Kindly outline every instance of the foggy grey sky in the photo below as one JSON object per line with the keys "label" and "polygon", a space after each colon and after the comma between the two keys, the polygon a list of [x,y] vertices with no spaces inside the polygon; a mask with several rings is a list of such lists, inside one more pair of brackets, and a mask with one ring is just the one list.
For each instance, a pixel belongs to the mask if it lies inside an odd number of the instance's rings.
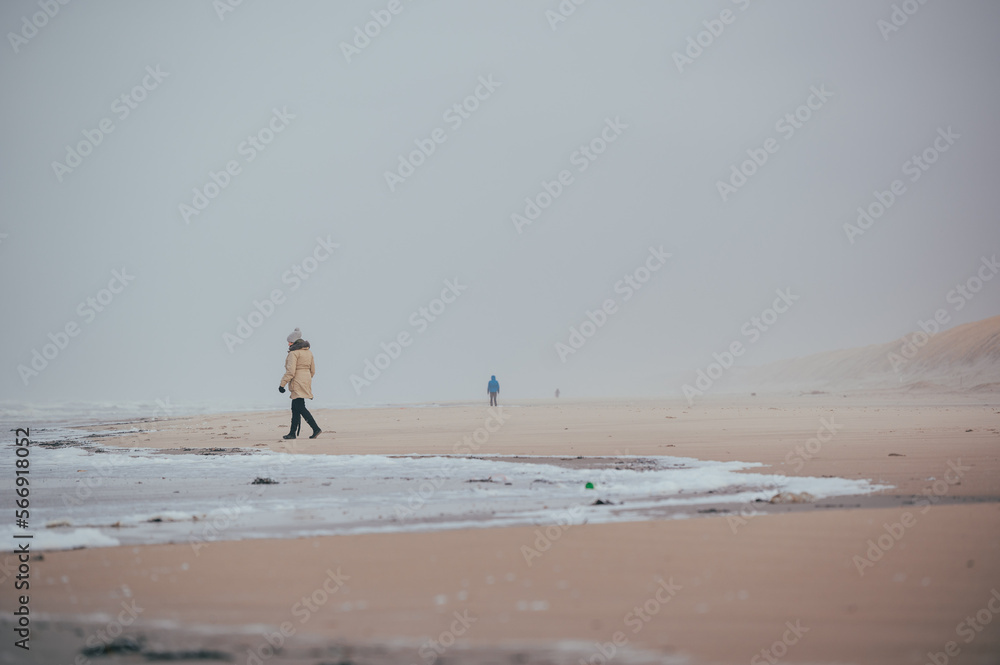
{"label": "foggy grey sky", "polygon": [[[1000,249],[997,208],[1000,5],[989,0],[900,4],[920,8],[885,39],[877,21],[890,21],[894,3],[882,0],[665,2],[588,0],[553,29],[546,11],[559,12],[559,1],[400,0],[398,13],[349,63],[340,46],[392,3],[246,0],[221,16],[210,1],[68,3],[34,33],[22,20],[43,11],[37,2],[18,0],[0,5],[2,105],[0,261],[4,322],[0,336],[0,400],[35,403],[75,400],[223,401],[288,406],[278,391],[289,331],[300,326],[316,354],[315,406],[482,398],[491,373],[499,376],[503,398],[550,396],[558,386],[565,396],[669,395],[742,335],[739,329],[787,288],[800,299],[738,359],[743,365],[892,340],[945,307],[956,325],[1000,313],[1000,279],[988,282],[959,312],[945,298]],[[349,379],[404,330],[413,342],[358,396]],[[907,189],[852,245],[843,228],[898,178]],[[565,364],[555,347],[609,298],[618,308]],[[724,202],[716,184],[772,137],[779,149]],[[566,169],[573,180],[541,215],[519,233],[510,219]],[[232,160],[241,170],[189,224],[178,210]],[[440,127],[446,139],[392,192],[384,175]],[[286,298],[232,353],[223,339],[277,288]],[[644,264],[652,246],[673,255],[628,302],[614,284]],[[80,331],[26,386],[18,370],[71,322]],[[115,128],[61,181],[52,167],[107,118]],[[456,279],[467,288],[422,333],[410,318]],[[340,245],[297,289],[281,275],[312,255],[319,236]],[[732,20],[681,72],[673,58],[727,9]],[[122,267],[135,279],[92,319],[77,306],[97,294]],[[949,128],[956,137],[916,181],[902,169]],[[814,89],[831,93],[793,133],[775,124],[807,101]],[[581,172],[579,151],[618,119],[616,139]],[[243,142],[269,126],[276,110],[292,115],[253,158]],[[481,79],[495,82],[460,125],[446,111],[477,91]],[[145,79],[147,87],[126,118],[120,101]]]}

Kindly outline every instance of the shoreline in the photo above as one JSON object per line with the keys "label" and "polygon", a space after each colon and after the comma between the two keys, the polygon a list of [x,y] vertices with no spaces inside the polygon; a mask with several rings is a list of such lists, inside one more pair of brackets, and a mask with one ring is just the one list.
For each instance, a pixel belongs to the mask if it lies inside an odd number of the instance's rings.
{"label": "shoreline", "polygon": [[[756,462],[783,475],[835,476],[846,478],[870,477],[873,482],[892,484],[900,494],[920,494],[925,480],[947,472],[949,458],[956,457],[993,465],[991,444],[1000,440],[1000,401],[951,403],[935,395],[923,402],[878,404],[808,400],[720,402],[689,407],[655,402],[603,403],[603,407],[578,402],[501,407],[505,421],[499,424],[487,406],[457,406],[434,410],[401,408],[328,410],[313,411],[325,433],[317,439],[281,440],[289,419],[286,411],[217,414],[158,421],[159,430],[106,438],[102,445],[150,449],[254,448],[294,454],[411,454],[640,456],[676,456],[723,462]],[[952,487],[950,494],[1000,496],[1000,484],[981,477]],[[824,435],[823,418],[832,418],[836,432],[813,453],[817,443],[809,441]],[[614,412],[618,421],[605,423],[604,414]],[[854,463],[864,458],[865,471],[856,470]]]}
{"label": "shoreline", "polygon": [[[115,619],[123,602],[136,601],[144,611],[121,635],[145,639],[143,649],[181,654],[188,646],[216,651],[241,664],[287,621],[294,630],[268,664],[315,665],[319,662],[424,663],[420,650],[452,628],[455,612],[470,611],[476,620],[441,657],[464,662],[575,663],[613,645],[621,663],[685,662],[691,665],[749,660],[781,639],[788,621],[809,628],[794,644],[786,644],[789,662],[914,663],[944,649],[962,619],[981,610],[1000,580],[1000,404],[953,403],[945,396],[888,405],[810,396],[802,399],[708,402],[692,407],[654,403],[570,403],[512,408],[498,419],[484,406],[424,409],[315,410],[319,422],[337,434],[282,442],[288,412],[216,415],[161,421],[157,430],[91,439],[94,446],[127,456],[130,447],[195,465],[244,459],[246,449],[312,455],[336,464],[351,461],[345,455],[382,455],[404,465],[475,443],[464,455],[488,462],[532,455],[558,458],[567,468],[636,463],[646,457],[670,456],[716,462],[757,462],[749,473],[870,480],[893,488],[871,494],[792,504],[720,505],[691,519],[672,519],[666,514],[640,521],[559,525],[555,522],[470,529],[207,541],[197,550],[185,542],[49,551],[32,560],[32,608],[39,631],[37,662],[72,662],[99,625]],[[351,578],[300,624],[292,609],[338,567]],[[961,648],[963,661],[976,662],[1000,651],[1000,621],[995,621]],[[661,580],[681,586],[668,602],[655,601]],[[638,624],[630,613],[647,602],[658,611]],[[137,651],[119,655],[123,664],[142,662]],[[0,611],[12,610],[12,598],[2,597]],[[237,448],[236,457],[216,450]]]}

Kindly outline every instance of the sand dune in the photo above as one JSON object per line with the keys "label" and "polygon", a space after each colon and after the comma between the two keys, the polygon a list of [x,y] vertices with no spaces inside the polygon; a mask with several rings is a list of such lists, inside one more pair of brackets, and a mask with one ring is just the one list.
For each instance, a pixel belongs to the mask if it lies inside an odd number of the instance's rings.
{"label": "sand dune", "polygon": [[723,388],[731,392],[755,391],[769,392],[824,390],[879,390],[989,392],[1000,392],[1000,316],[996,316],[932,334],[918,330],[891,342],[856,348],[826,352],[804,357],[779,361],[758,367],[734,370]]}

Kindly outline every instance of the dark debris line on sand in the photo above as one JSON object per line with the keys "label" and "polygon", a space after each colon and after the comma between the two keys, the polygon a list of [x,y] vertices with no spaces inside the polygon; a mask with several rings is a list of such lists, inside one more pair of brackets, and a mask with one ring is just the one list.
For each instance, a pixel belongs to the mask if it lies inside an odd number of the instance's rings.
{"label": "dark debris line on sand", "polygon": [[81,655],[89,658],[119,654],[127,654],[138,653],[142,651],[145,640],[141,635],[138,639],[126,636],[116,638],[111,642],[81,649]]}
{"label": "dark debris line on sand", "polygon": [[146,637],[141,635],[137,638],[126,636],[119,637],[107,643],[81,649],[81,655],[88,658],[135,654],[141,655],[148,661],[173,661],[206,660],[233,661],[233,656],[227,652],[204,649],[172,651],[155,651],[146,649]]}
{"label": "dark debris line on sand", "polygon": [[234,661],[233,655],[225,652],[201,649],[200,650],[190,651],[156,652],[148,651],[141,653],[148,661],[174,661],[207,660]]}

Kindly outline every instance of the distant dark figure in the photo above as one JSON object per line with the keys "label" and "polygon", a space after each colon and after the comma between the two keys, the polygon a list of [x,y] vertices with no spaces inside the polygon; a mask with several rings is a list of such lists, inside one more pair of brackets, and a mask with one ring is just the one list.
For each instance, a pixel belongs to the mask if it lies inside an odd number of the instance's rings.
{"label": "distant dark figure", "polygon": [[560,394],[560,392],[558,388],[555,391],[555,398],[559,398]]}
{"label": "distant dark figure", "polygon": [[496,376],[492,375],[487,388],[490,399],[490,406],[497,406],[497,399],[500,388],[499,382],[496,380]]}
{"label": "distant dark figure", "polygon": [[315,365],[309,342],[303,339],[300,331],[297,327],[287,338],[288,348],[285,365],[286,371],[279,384],[279,392],[284,394],[286,384],[290,387],[291,407],[292,412],[290,432],[283,439],[295,439],[300,429],[302,418],[314,429],[310,439],[317,438],[321,430],[306,407],[305,398],[313,399],[311,388],[311,380],[315,373]]}

